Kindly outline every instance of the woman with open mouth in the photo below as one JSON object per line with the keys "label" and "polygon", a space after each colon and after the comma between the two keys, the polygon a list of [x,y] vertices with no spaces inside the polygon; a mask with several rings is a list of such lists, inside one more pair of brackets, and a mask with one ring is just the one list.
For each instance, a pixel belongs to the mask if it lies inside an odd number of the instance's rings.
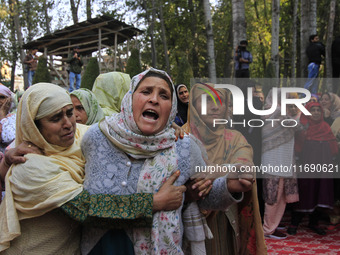
{"label": "woman with open mouth", "polygon": [[[122,101],[121,112],[107,117],[97,125],[93,125],[83,139],[82,147],[86,159],[84,187],[92,194],[99,193],[126,195],[140,192],[153,193],[157,192],[162,182],[175,172],[180,171],[180,175],[174,185],[184,185],[195,172],[195,165],[205,165],[200,148],[187,136],[175,143],[174,129],[170,128],[177,112],[177,102],[173,84],[169,76],[163,71],[152,68],[133,77],[129,90]],[[199,247],[204,246],[204,223],[194,226],[192,222],[183,227],[182,220],[182,205],[179,209],[167,212],[161,211],[153,214],[152,229],[140,228],[135,225],[125,229],[126,236],[109,229],[87,228],[83,229],[82,254],[97,254],[103,250],[110,251],[118,250],[123,254],[183,254],[182,243],[184,229],[194,231],[199,237],[196,243]],[[196,216],[201,217],[197,206],[207,209],[225,209],[232,204],[242,199],[242,192],[251,189],[253,183],[248,180],[236,180],[232,182],[227,182],[227,175],[215,180],[211,190],[204,200],[200,200],[191,207],[191,212]],[[205,194],[209,187],[202,185],[199,189]],[[118,243],[117,236],[126,240]],[[196,247],[192,247],[193,252]]]}

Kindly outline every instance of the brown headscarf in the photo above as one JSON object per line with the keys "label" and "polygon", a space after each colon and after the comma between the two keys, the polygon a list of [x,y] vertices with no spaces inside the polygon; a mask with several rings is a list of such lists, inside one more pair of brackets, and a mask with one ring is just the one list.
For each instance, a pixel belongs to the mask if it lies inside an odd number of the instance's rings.
{"label": "brown headscarf", "polygon": [[[193,86],[190,92],[188,123],[182,127],[199,139],[203,144],[207,152],[209,162],[215,164],[233,164],[238,163],[251,165],[253,154],[251,146],[247,142],[243,135],[237,131],[228,129],[223,125],[218,125],[215,131],[209,128],[200,117],[199,110],[194,107],[197,99],[204,93],[203,89],[210,90],[206,85],[197,83]],[[234,237],[237,239],[236,250],[237,254],[267,254],[267,249],[265,244],[264,237],[259,209],[256,184],[254,184],[252,191],[246,192],[242,202],[235,205],[237,210],[229,210],[238,212],[238,215],[233,215],[239,223],[239,237]],[[228,105],[228,92],[224,89],[214,89],[220,93],[222,104]],[[212,221],[208,219],[208,226],[212,227],[212,231],[215,232],[211,224]],[[224,119],[227,119],[228,111],[227,107]],[[246,245],[239,245],[241,240]],[[214,87],[213,83],[207,85]],[[207,246],[207,250],[209,255],[209,246]],[[227,212],[225,215],[230,219]],[[218,233],[224,236],[225,233]],[[218,243],[218,240],[213,241]]]}

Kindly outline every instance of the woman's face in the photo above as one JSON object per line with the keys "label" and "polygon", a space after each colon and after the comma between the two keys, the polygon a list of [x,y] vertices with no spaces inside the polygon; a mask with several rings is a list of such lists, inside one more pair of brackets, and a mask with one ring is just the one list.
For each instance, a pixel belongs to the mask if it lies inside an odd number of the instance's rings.
{"label": "woman's face", "polygon": [[156,134],[163,130],[167,123],[171,111],[172,105],[172,98],[171,91],[167,82],[161,78],[155,77],[147,77],[139,84],[137,88],[133,94],[132,104],[133,112],[133,117],[140,131],[145,135],[151,135]]}
{"label": "woman's face", "polygon": [[205,115],[201,115],[201,106],[202,108],[201,100],[201,96],[196,99],[194,105],[194,106],[196,110],[200,115],[200,117],[205,124],[210,128],[214,128],[214,119],[225,119],[227,115],[227,108],[224,96],[218,91],[217,92],[222,100],[222,104],[221,106],[215,94],[214,96],[217,103],[217,105],[216,106],[214,102],[210,96],[207,96],[207,114]]}
{"label": "woman's face", "polygon": [[180,101],[184,103],[188,103],[189,101],[189,93],[186,87],[181,87],[178,92],[178,94]]}
{"label": "woman's face", "polygon": [[289,104],[288,103],[287,108],[288,115],[294,117],[298,114],[299,110],[295,104]]}
{"label": "woman's face", "polygon": [[324,94],[324,96],[323,94],[320,100],[320,103],[322,107],[330,110],[331,106],[331,99],[329,95],[328,94]]}
{"label": "woman's face", "polygon": [[63,147],[68,147],[72,145],[74,141],[74,137],[76,129],[76,119],[73,113],[73,105],[67,105],[56,112],[39,120],[37,125],[40,132],[47,142],[51,144],[56,145]]}
{"label": "woman's face", "polygon": [[74,113],[76,120],[76,122],[82,124],[86,124],[88,117],[86,112],[84,108],[79,99],[75,96],[71,95],[71,99],[73,104],[74,109]]}
{"label": "woman's face", "polygon": [[320,120],[321,116],[322,116],[321,113],[321,108],[318,106],[314,106],[312,107],[311,108],[310,113],[312,114],[311,117],[311,119],[316,121]]}

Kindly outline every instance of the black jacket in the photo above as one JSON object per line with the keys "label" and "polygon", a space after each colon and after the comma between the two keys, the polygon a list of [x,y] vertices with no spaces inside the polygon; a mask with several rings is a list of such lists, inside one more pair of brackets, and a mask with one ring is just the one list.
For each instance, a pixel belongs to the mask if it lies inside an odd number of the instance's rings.
{"label": "black jacket", "polygon": [[309,60],[309,63],[315,63],[320,65],[322,60],[322,57],[320,56],[325,56],[325,46],[320,42],[311,42],[307,48],[306,51],[307,56]]}

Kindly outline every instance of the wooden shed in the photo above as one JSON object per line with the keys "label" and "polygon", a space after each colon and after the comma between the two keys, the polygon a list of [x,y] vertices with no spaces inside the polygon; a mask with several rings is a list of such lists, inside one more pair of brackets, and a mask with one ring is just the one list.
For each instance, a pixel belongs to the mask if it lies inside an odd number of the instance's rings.
{"label": "wooden shed", "polygon": [[[117,70],[118,61],[121,60],[121,54],[126,58],[129,54],[131,40],[135,40],[137,36],[144,32],[126,23],[116,20],[109,16],[104,15],[81,22],[46,35],[33,41],[28,42],[24,45],[24,49],[31,49],[36,47],[47,57],[51,74],[54,78],[53,82],[63,86],[68,86],[68,80],[67,65],[66,61],[73,48],[77,46],[81,47],[79,51],[82,57],[85,67],[88,60],[92,55],[96,51],[99,64],[100,72],[105,72]],[[112,53],[109,58],[102,55],[102,49],[109,49]]]}

